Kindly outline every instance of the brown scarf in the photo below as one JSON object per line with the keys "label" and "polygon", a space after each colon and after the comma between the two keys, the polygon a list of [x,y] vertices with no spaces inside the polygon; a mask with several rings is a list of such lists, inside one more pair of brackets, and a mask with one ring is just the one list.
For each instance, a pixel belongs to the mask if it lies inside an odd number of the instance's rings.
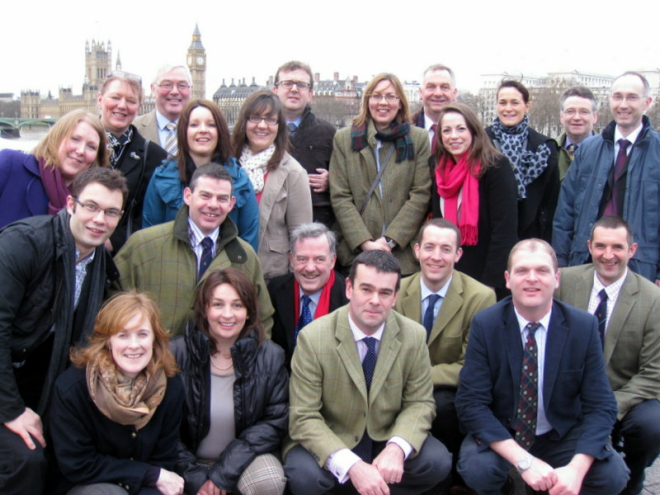
{"label": "brown scarf", "polygon": [[97,407],[106,417],[119,424],[135,426],[138,430],[147,425],[165,395],[167,379],[161,367],[153,377],[143,371],[133,380],[125,378],[117,368],[112,359],[105,355],[101,355],[87,365],[86,372],[86,380],[90,396]]}

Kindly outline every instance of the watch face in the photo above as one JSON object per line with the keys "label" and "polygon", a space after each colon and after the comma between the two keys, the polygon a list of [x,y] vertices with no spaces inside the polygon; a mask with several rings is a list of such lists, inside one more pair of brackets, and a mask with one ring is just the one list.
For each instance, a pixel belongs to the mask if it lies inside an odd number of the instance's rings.
{"label": "watch face", "polygon": [[204,58],[200,56],[198,57],[197,58],[197,63],[199,64],[203,64],[204,62]]}

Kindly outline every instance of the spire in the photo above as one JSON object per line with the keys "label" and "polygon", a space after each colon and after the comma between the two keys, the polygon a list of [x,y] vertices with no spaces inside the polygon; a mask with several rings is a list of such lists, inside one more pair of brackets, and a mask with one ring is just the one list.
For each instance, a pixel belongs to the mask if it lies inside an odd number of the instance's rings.
{"label": "spire", "polygon": [[120,71],[122,67],[120,56],[120,52],[118,49],[117,53],[116,66],[116,70]]}

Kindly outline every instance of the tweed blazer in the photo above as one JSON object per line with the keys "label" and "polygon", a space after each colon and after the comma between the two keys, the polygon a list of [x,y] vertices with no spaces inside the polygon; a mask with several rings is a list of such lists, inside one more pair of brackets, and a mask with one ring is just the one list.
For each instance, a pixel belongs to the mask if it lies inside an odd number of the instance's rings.
{"label": "tweed blazer", "polygon": [[426,438],[435,414],[428,350],[425,341],[425,331],[422,326],[392,310],[386,321],[370,391],[368,394],[355,340],[348,323],[348,305],[314,321],[300,331],[293,358],[290,385],[290,411],[289,436],[284,445],[284,455],[298,442],[324,467],[328,457],[333,453],[344,448],[354,449],[366,430],[373,441],[386,441],[395,436],[403,437],[418,453]]}
{"label": "tweed blazer", "polygon": [[297,227],[302,224],[312,222],[312,206],[311,193],[307,173],[297,161],[286,152],[277,168],[269,172],[264,187],[259,204],[259,222],[258,255],[261,262],[265,279],[269,280],[274,277],[288,273],[289,265],[288,255],[289,249],[289,235]]}
{"label": "tweed blazer", "polygon": [[[435,321],[427,344],[432,366],[431,375],[434,386],[458,387],[460,371],[464,363],[471,321],[476,313],[496,303],[496,298],[493,290],[461,272],[454,270],[450,284]],[[417,322],[422,323],[420,272],[402,280],[395,308],[398,312]]]}
{"label": "tweed blazer", "polygon": [[161,144],[158,131],[158,126],[156,118],[156,111],[155,109],[148,113],[140,116],[134,120],[133,124],[143,138],[152,141],[162,147],[165,143]]}
{"label": "tweed blazer", "polygon": [[[660,289],[645,278],[629,269],[608,323],[604,345],[604,357],[607,375],[617,401],[619,420],[623,418],[632,407],[645,400],[660,399]],[[557,298],[580,309],[587,310],[594,279],[594,268],[592,264],[561,269],[560,287],[556,292]]]}
{"label": "tweed blazer", "polygon": [[[338,224],[338,255],[341,265],[348,267],[360,251],[360,245],[364,242],[386,236],[396,241],[397,245],[392,253],[400,262],[403,274],[411,274],[418,271],[419,267],[412,250],[413,241],[427,214],[430,198],[431,180],[428,169],[428,161],[430,154],[430,145],[427,131],[411,125],[409,137],[413,140],[415,158],[396,163],[396,152],[392,154],[380,179],[380,188],[376,187],[361,216],[359,210],[377,174],[377,167],[374,153],[377,145],[375,125],[369,120],[367,132],[367,146],[359,152],[353,151],[351,145],[351,128],[347,127],[337,132],[334,139],[329,173],[331,201]],[[379,153],[383,160],[394,143],[383,142]]]}

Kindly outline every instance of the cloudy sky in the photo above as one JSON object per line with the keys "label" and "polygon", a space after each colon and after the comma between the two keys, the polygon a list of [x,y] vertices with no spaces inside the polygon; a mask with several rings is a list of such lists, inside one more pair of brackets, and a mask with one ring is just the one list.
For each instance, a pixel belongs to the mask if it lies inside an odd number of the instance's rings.
{"label": "cloudy sky", "polygon": [[119,51],[124,70],[139,74],[149,82],[161,63],[183,61],[195,26],[198,22],[207,56],[207,97],[211,97],[223,79],[244,78],[263,84],[281,63],[294,58],[307,62],[326,80],[336,71],[343,77],[357,76],[363,81],[382,71],[393,72],[406,81],[419,80],[424,67],[439,62],[451,66],[457,74],[459,89],[475,91],[479,86],[479,74],[507,72],[542,75],[550,71],[579,71],[615,75],[625,70],[650,70],[660,68],[660,39],[657,34],[659,6],[656,0],[616,5],[592,0],[557,0],[550,2],[512,0],[508,2],[416,0],[370,2],[362,0],[343,1],[207,0],[188,1],[114,0],[107,1],[69,0],[62,2],[35,0],[27,2],[7,1],[3,6],[0,91],[19,94],[23,88],[57,92],[59,86],[70,86],[79,95],[84,75],[84,49],[86,39],[112,40],[114,62]]}

